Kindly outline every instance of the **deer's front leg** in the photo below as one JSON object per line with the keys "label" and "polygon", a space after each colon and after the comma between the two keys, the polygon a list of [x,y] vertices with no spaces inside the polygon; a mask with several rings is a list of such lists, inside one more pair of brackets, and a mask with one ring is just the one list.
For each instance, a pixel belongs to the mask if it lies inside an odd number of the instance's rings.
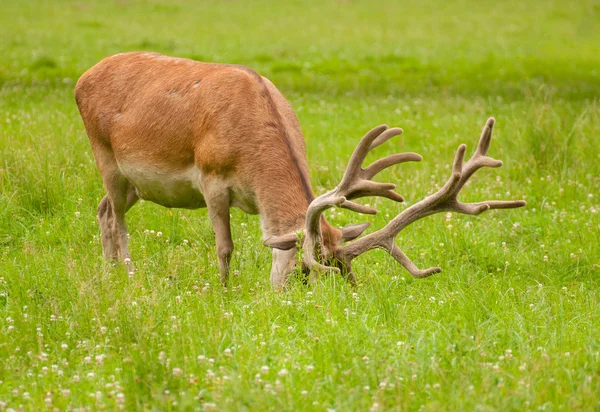
{"label": "deer's front leg", "polygon": [[296,258],[297,248],[294,247],[288,250],[272,249],[272,253],[273,257],[270,278],[272,286],[276,291],[280,291],[284,290],[290,275],[294,272],[294,268],[297,262]]}
{"label": "deer's front leg", "polygon": [[220,270],[220,276],[223,286],[227,285],[229,278],[229,273],[230,263],[234,248],[233,240],[231,235],[229,206],[230,202],[229,189],[219,184],[218,181],[204,182],[205,195],[208,211],[212,224],[216,242],[216,247]]}

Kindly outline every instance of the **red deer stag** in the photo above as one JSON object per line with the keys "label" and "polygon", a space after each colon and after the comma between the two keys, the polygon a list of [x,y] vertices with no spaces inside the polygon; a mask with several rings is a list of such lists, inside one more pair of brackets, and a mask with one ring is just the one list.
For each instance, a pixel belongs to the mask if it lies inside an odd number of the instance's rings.
{"label": "red deer stag", "polygon": [[[386,157],[363,169],[362,164],[368,152],[393,137],[402,133],[401,129],[379,126],[365,135],[354,152],[340,185],[334,190],[315,199],[309,178],[304,141],[298,120],[290,104],[272,83],[249,68],[233,65],[205,63],[153,53],[136,52],[120,54],[106,58],[83,74],[76,85],[75,96],[107,194],[99,204],[98,211],[104,258],[123,261],[133,272],[133,267],[128,250],[125,214],[141,198],[169,207],[192,209],[206,207],[213,226],[222,283],[227,283],[233,246],[230,228],[230,207],[238,207],[247,213],[259,214],[265,244],[272,248],[271,284],[276,288],[282,288],[295,265],[298,244],[302,247],[304,268],[342,271],[351,283],[356,281],[350,266],[352,259],[372,248],[384,248],[415,277],[424,277],[439,272],[439,267],[420,271],[394,243],[394,239],[403,228],[420,218],[443,211],[478,214],[489,209],[522,207],[525,201],[488,201],[470,204],[457,201],[458,192],[475,171],[484,166],[497,167],[502,163],[485,156],[490,144],[494,119],[488,120],[474,156],[463,166],[465,146],[459,146],[450,180],[440,191],[406,209],[382,229],[347,244],[341,245],[360,236],[369,224],[358,224],[339,229],[330,225],[321,214],[328,208],[335,206],[373,215],[377,210],[350,201],[364,196],[380,196],[400,202],[404,199],[393,190],[396,185],[370,181],[376,174],[390,166],[409,161],[421,161],[421,156],[414,153],[402,153]],[[303,231],[304,235],[301,246],[298,234]]]}

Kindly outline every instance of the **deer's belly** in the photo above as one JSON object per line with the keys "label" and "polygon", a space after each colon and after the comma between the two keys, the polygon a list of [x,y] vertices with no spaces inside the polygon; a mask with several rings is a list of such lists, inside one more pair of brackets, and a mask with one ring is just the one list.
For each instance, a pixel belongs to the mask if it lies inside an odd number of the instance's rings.
{"label": "deer's belly", "polygon": [[142,199],[150,201],[171,208],[182,208],[193,209],[206,207],[206,203],[202,191],[200,170],[194,166],[184,170],[175,172],[171,171],[167,172],[142,166],[137,166],[125,163],[119,163],[119,167],[124,176],[135,186],[138,196]]}

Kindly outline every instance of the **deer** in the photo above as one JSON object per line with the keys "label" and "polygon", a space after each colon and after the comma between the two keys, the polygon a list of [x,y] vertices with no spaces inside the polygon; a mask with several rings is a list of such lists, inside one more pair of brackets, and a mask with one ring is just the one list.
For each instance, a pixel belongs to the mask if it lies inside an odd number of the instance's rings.
{"label": "deer", "polygon": [[146,52],[129,52],[107,57],[86,71],[75,86],[75,98],[106,193],[100,202],[97,211],[103,254],[106,260],[124,263],[132,275],[135,269],[130,256],[125,214],[140,198],[169,208],[206,209],[214,232],[221,283],[227,286],[234,247],[230,225],[230,208],[236,207],[249,214],[259,214],[263,243],[272,249],[270,281],[275,290],[283,290],[298,265],[314,280],[323,272],[341,273],[351,285],[357,282],[351,266],[353,259],[374,248],[384,249],[415,278],[424,278],[440,272],[440,268],[419,269],[394,242],[398,234],[411,223],[435,213],[448,212],[477,215],[488,210],[518,208],[527,205],[523,200],[490,200],[474,203],[464,203],[458,200],[459,192],[475,172],[484,167],[499,167],[503,163],[487,156],[495,120],[487,120],[474,155],[465,163],[466,145],[459,146],[454,159],[451,176],[441,189],[405,209],[380,229],[361,237],[369,222],[336,228],[327,221],[323,213],[334,206],[362,214],[376,214],[378,210],[353,200],[366,197],[380,197],[403,203],[403,197],[395,191],[396,185],[371,180],[382,170],[400,163],[422,161],[417,153],[399,153],[382,158],[363,169],[364,160],[370,151],[403,132],[401,128],[375,127],[360,140],[337,188],[315,198],[310,180],[305,143],[299,121],[291,105],[271,81],[246,66],[203,62]]}

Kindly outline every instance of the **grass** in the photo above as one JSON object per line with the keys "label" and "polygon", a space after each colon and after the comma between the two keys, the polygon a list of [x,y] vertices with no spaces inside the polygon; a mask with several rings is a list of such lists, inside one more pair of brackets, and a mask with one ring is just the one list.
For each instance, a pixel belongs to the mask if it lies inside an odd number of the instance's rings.
{"label": "grass", "polygon": [[[341,1],[268,3],[260,1],[195,2],[173,1],[43,2],[34,0],[0,4],[0,410],[78,409],[177,410],[597,410],[600,406],[600,150],[600,79],[598,54],[600,7],[597,2],[518,1],[392,2]],[[498,119],[491,155],[505,161],[502,169],[480,173],[466,190],[465,199],[526,198],[527,209],[491,212],[478,217],[436,215],[413,225],[397,240],[420,267],[440,265],[444,272],[426,280],[414,280],[386,254],[372,251],[354,263],[361,284],[353,290],[339,277],[326,277],[310,287],[295,279],[285,294],[272,293],[268,280],[270,252],[261,245],[258,218],[232,209],[235,251],[233,286],[226,292],[219,286],[214,237],[205,211],[169,210],[144,201],[128,212],[131,252],[140,272],[131,280],[123,268],[103,263],[95,210],[104,192],[73,97],[73,84],[81,73],[107,55],[129,50],[151,50],[203,60],[246,64],[270,78],[292,102],[305,132],[313,183],[318,194],[335,185],[356,142],[369,128],[382,123],[403,127],[405,134],[375,151],[373,159],[399,150],[423,153],[423,163],[402,165],[382,174],[381,180],[397,182],[409,205],[428,194],[447,177],[455,148],[464,141],[471,150],[488,115]],[[376,229],[406,206],[374,198],[380,214],[371,219]],[[342,210],[327,215],[338,226],[365,218]]]}

